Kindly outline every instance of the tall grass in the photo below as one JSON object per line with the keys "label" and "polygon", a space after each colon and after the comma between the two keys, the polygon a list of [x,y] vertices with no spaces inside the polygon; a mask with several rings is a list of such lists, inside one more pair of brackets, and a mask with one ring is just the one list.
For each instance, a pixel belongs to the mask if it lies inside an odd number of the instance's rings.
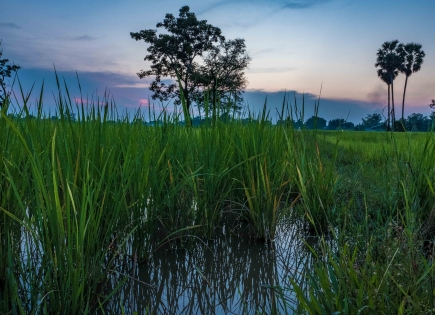
{"label": "tall grass", "polygon": [[[213,112],[213,124],[194,129],[177,126],[177,117],[164,117],[162,126],[145,126],[143,115],[139,112],[132,118],[117,114],[115,105],[106,95],[88,108],[89,100],[72,103],[68,87],[57,78],[58,93],[55,98],[57,120],[46,117],[43,111],[42,89],[33,111],[29,94],[22,92],[18,112],[10,112],[5,104],[0,121],[3,135],[2,139],[1,188],[1,263],[0,267],[1,311],[7,313],[91,313],[102,306],[111,295],[106,285],[119,259],[146,260],[149,255],[164,244],[181,237],[198,236],[213,237],[213,231],[223,217],[226,207],[232,204],[250,204],[248,214],[257,238],[273,239],[280,212],[287,208],[284,192],[287,183],[280,183],[285,162],[269,158],[268,154],[277,154],[285,143],[284,137],[274,138],[264,119],[250,127],[260,138],[252,137],[235,139],[234,135],[244,133],[246,128],[237,122],[219,122],[219,112]],[[239,180],[246,175],[247,181]]]}
{"label": "tall grass", "polygon": [[[341,206],[345,214],[335,233],[336,250],[325,244],[315,268],[305,271],[309,289],[303,288],[303,283],[291,282],[300,302],[295,312],[306,314],[342,313],[347,314],[371,314],[390,313],[409,314],[432,313],[434,308],[433,245],[435,232],[433,200],[434,196],[433,184],[434,178],[433,170],[434,139],[433,134],[373,134],[370,143],[364,141],[368,134],[342,134],[337,167],[342,178],[337,188],[335,206]],[[356,159],[355,155],[362,157],[362,160]],[[354,143],[360,137],[362,142]]]}
{"label": "tall grass", "polygon": [[[274,240],[278,225],[286,218],[308,228],[309,233],[334,239],[316,252],[316,267],[305,271],[304,283],[292,283],[301,303],[296,311],[312,313],[333,312],[420,311],[433,304],[432,259],[435,230],[434,197],[434,139],[432,134],[417,136],[407,133],[393,136],[385,133],[351,133],[295,130],[290,126],[272,126],[266,110],[245,125],[236,115],[222,122],[219,110],[204,110],[206,124],[196,127],[180,125],[179,116],[161,115],[162,125],[150,126],[144,123],[145,117],[139,110],[133,117],[117,112],[115,103],[105,94],[102,99],[72,103],[68,87],[57,78],[56,120],[46,117],[43,110],[42,89],[35,104],[30,104],[30,93],[21,92],[18,111],[12,112],[9,99],[1,110],[0,217],[0,312],[17,314],[94,313],[112,296],[113,283],[121,285],[125,279],[116,272],[116,264],[146,261],[153,252],[167,245],[183,246],[185,239],[213,238],[214,230],[225,217],[249,223],[252,238],[269,242]],[[287,109],[287,114],[303,119],[304,106],[298,108],[294,99],[293,110]],[[280,113],[285,115],[286,99]]]}

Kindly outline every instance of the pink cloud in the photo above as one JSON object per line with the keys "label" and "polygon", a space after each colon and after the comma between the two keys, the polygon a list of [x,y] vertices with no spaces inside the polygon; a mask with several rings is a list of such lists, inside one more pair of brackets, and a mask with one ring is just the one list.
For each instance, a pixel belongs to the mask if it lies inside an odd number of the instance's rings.
{"label": "pink cloud", "polygon": [[[142,98],[138,100],[139,104],[133,105],[135,104],[124,104],[123,106],[130,108],[148,108],[152,111],[154,111],[157,113],[167,112],[168,113],[179,113],[183,112],[181,106],[171,107],[167,106],[167,107],[156,105],[153,103],[150,104],[149,100],[144,98]],[[130,98],[130,100],[134,100]]]}
{"label": "pink cloud", "polygon": [[147,107],[149,106],[149,102],[148,99],[139,99],[140,106],[144,106]]}
{"label": "pink cloud", "polygon": [[[95,100],[91,100],[83,98],[84,99],[82,99],[78,97],[74,97],[74,99],[73,99],[75,103],[79,104],[79,105],[83,103],[83,104],[88,106],[89,105],[95,106],[97,103]],[[102,106],[106,105],[106,103],[101,101],[99,103],[98,101],[98,105]],[[109,99],[109,103],[110,105],[110,101]]]}

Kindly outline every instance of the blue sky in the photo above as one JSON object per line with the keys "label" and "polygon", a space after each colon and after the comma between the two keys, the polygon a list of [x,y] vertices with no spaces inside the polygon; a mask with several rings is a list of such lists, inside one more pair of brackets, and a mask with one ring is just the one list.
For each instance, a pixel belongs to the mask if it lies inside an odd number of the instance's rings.
{"label": "blue sky", "polygon": [[[435,1],[431,0],[257,0],[196,0],[187,2],[176,0],[147,1],[81,0],[68,1],[42,0],[0,0],[3,13],[0,18],[0,35],[4,56],[22,67],[18,75],[26,91],[34,84],[38,87],[45,82],[45,104],[53,104],[52,92],[55,88],[53,65],[65,79],[74,97],[79,95],[74,72],[78,72],[84,94],[103,94],[105,89],[109,89],[119,107],[131,110],[147,104],[149,79],[139,79],[135,73],[150,66],[143,59],[146,54],[147,44],[131,39],[129,33],[147,29],[155,29],[156,23],[162,21],[166,13],[177,15],[181,6],[188,5],[198,17],[221,29],[226,38],[244,38],[252,61],[246,74],[249,82],[245,97],[248,106],[253,112],[262,107],[266,96],[272,115],[281,105],[284,91],[297,92],[297,97],[306,92],[309,105],[318,95],[322,84],[322,95],[319,115],[328,119],[341,117],[356,122],[369,113],[381,113],[386,105],[387,95],[386,85],[377,78],[375,66],[377,49],[386,41],[397,39],[404,43],[415,42],[422,44],[426,55],[421,71],[410,76],[407,89],[405,115],[415,112],[430,114],[428,105],[435,96],[435,34],[433,30]],[[402,74],[395,81],[395,101],[400,106],[405,78]]]}

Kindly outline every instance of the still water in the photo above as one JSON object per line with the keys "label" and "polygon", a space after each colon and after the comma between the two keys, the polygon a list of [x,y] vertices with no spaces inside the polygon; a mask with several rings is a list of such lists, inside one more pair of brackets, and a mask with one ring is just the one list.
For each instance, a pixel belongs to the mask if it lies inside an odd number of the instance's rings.
{"label": "still water", "polygon": [[[306,244],[316,243],[316,237],[305,236],[296,224],[280,226],[275,240],[271,245],[256,241],[243,234],[235,234],[224,227],[213,239],[192,242],[191,246],[169,246],[155,251],[147,262],[118,265],[117,274],[127,276],[127,281],[113,298],[107,306],[107,314],[119,314],[123,311],[128,314],[290,314],[297,301],[291,289],[290,278],[299,282],[303,280],[303,275],[312,265],[314,259]],[[112,285],[117,285],[115,280]]]}

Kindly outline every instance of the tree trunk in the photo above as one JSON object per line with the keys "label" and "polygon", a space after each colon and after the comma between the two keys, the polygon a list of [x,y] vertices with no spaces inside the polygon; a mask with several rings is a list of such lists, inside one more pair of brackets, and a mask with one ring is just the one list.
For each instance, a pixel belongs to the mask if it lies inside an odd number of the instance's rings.
{"label": "tree trunk", "polygon": [[409,77],[407,74],[405,82],[404,89],[402,104],[402,123],[404,123],[404,107],[405,97],[407,85],[408,77]]}
{"label": "tree trunk", "polygon": [[190,108],[190,101],[188,93],[188,90],[187,89],[183,89],[183,95],[185,99],[186,103],[187,110],[191,109]]}
{"label": "tree trunk", "polygon": [[390,130],[391,128],[391,116],[390,95],[390,84],[388,84],[388,103],[387,118],[388,116],[387,121],[387,130]]}
{"label": "tree trunk", "polygon": [[189,115],[190,115],[190,111],[189,113],[190,107],[190,99],[188,93],[188,81],[190,77],[189,77],[191,70],[192,60],[190,60],[190,62],[188,66],[187,66],[185,78],[184,83],[185,81],[185,86],[183,90],[184,98],[185,96],[187,110]]}
{"label": "tree trunk", "polygon": [[7,94],[6,90],[6,86],[4,80],[4,78],[0,78],[0,89],[1,87],[0,96],[0,107],[1,107],[6,98],[6,94]]}
{"label": "tree trunk", "polygon": [[391,92],[392,108],[392,116],[393,132],[395,129],[395,114],[394,97],[394,89],[393,80],[391,77]]}
{"label": "tree trunk", "polygon": [[212,91],[212,103],[213,109],[216,109],[216,82],[217,81],[213,82]]}
{"label": "tree trunk", "polygon": [[186,108],[186,112],[184,112],[185,119],[186,123],[186,125],[191,126],[192,126],[192,122],[190,118],[190,105],[191,105],[187,87],[187,82],[186,80],[185,87],[184,89],[183,87],[183,96],[185,100]]}

